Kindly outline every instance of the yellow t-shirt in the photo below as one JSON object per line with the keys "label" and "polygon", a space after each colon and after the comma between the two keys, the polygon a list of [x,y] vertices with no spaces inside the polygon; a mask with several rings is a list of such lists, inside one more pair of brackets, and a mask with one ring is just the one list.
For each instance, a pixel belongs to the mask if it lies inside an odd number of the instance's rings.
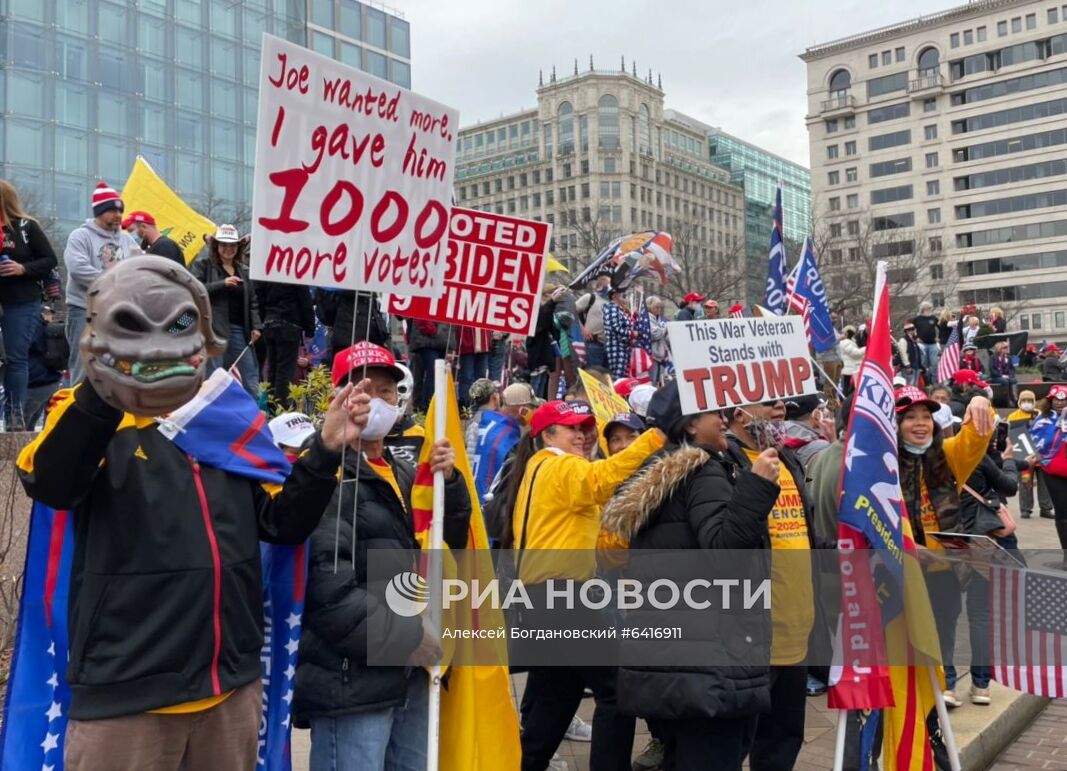
{"label": "yellow t-shirt", "polygon": [[[810,551],[808,527],[804,515],[804,507],[797,484],[785,463],[780,465],[779,481],[780,493],[767,519],[772,551],[772,573],[771,610],[773,630],[771,660],[772,665],[790,665],[802,661],[807,655],[808,640],[814,621],[814,594],[810,555],[786,554],[784,552]],[[745,452],[750,461],[754,461],[760,453],[746,448]]]}
{"label": "yellow t-shirt", "polygon": [[151,714],[188,714],[198,712],[205,711],[214,707],[226,700],[233,693],[233,689],[217,696],[213,696],[198,700],[186,702],[171,706],[148,711]]}
{"label": "yellow t-shirt", "polygon": [[384,458],[378,458],[374,459],[368,459],[368,461],[377,474],[391,486],[396,494],[402,506],[407,507],[404,503],[404,497],[392,468]]}

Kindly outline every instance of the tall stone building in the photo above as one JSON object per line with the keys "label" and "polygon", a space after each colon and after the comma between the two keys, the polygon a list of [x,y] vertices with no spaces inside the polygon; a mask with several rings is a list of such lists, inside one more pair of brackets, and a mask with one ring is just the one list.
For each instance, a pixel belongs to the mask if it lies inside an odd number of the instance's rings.
{"label": "tall stone building", "polygon": [[728,172],[708,162],[707,137],[695,122],[664,108],[664,91],[651,74],[638,77],[636,67],[611,70],[589,69],[581,73],[576,62],[572,74],[561,77],[554,70],[537,85],[537,107],[460,129],[455,183],[457,200],[461,206],[550,222],[554,225],[554,253],[574,272],[585,265],[615,237],[627,233],[649,229],[669,231],[675,238],[675,256],[686,272],[666,293],[672,297],[690,289],[710,293],[724,303],[743,299],[742,271],[745,249],[743,191],[730,183]]}

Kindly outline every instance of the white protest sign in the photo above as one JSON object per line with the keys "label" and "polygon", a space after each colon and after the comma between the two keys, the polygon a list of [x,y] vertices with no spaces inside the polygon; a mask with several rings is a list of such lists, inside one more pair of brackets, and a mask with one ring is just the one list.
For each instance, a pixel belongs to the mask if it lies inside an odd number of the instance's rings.
{"label": "white protest sign", "polygon": [[250,270],[252,279],[420,296],[436,296],[447,241],[453,179],[458,111],[280,38],[263,35],[253,206]]}
{"label": "white protest sign", "polygon": [[758,403],[818,392],[801,316],[780,317],[771,316],[760,318],[734,318],[668,323],[667,329],[677,375],[681,407],[684,415]]}

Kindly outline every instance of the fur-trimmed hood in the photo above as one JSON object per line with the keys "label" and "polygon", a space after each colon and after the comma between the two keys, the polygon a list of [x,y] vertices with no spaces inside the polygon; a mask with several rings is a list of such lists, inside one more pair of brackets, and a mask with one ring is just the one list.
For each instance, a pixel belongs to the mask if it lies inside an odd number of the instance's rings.
{"label": "fur-trimmed hood", "polygon": [[711,459],[711,454],[697,446],[685,445],[675,448],[669,448],[649,464],[628,484],[623,487],[604,507],[601,520],[603,529],[628,541],[646,524],[650,516],[668,500],[682,482]]}

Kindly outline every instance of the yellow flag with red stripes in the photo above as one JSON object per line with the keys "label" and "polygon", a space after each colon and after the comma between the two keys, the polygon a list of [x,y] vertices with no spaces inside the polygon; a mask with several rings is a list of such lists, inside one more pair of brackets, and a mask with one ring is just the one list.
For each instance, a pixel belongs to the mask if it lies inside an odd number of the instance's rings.
{"label": "yellow flag with red stripes", "polygon": [[[519,769],[521,758],[518,719],[511,696],[507,665],[491,666],[454,666],[450,668],[447,687],[442,689],[439,756],[442,771],[510,771]],[[460,578],[476,572],[482,581],[494,576],[488,540],[471,469],[466,453],[453,380],[449,374],[447,393],[446,437],[456,453],[455,470],[466,482],[472,510],[466,548],[470,559],[462,560],[455,566]],[[430,470],[430,459],[434,444],[439,438],[433,432],[438,405],[434,398],[426,415],[426,437],[421,450],[411,497],[416,536],[422,549],[428,549],[433,508],[433,476]],[[469,608],[457,612],[469,614],[466,618],[451,617],[450,625],[469,629],[503,627],[504,621],[501,611],[482,607],[476,613]],[[506,662],[506,640],[496,640],[489,644],[503,646],[492,659]],[[486,640],[457,640],[455,646],[473,645],[486,646]],[[453,648],[453,660],[471,660],[472,655],[458,655]]]}

